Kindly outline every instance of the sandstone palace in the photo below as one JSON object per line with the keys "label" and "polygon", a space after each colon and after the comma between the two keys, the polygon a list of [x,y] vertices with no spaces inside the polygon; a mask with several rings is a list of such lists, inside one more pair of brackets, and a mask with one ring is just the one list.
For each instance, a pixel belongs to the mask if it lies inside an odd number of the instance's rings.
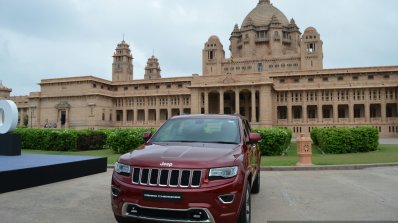
{"label": "sandstone palace", "polygon": [[[67,78],[45,79],[40,82],[41,92],[33,92],[27,97],[10,97],[18,103],[21,122],[24,116],[29,116],[29,127],[90,128],[158,127],[170,117],[182,114],[231,114],[238,113],[247,118],[254,127],[281,127],[290,128],[294,134],[308,133],[315,127],[361,126],[366,125],[378,128],[382,137],[398,137],[398,66],[390,67],[372,67],[323,69],[323,44],[320,33],[313,27],[308,27],[302,33],[293,19],[289,21],[285,15],[267,0],[260,0],[257,5],[246,17],[241,25],[236,24],[231,33],[229,47],[231,56],[226,59],[224,47],[217,36],[211,36],[204,44],[202,54],[202,75],[196,74],[186,77],[162,78],[158,59],[154,56],[148,59],[144,80],[135,80],[133,70],[133,55],[128,44],[124,40],[118,44],[113,55],[112,74],[112,81],[90,76]],[[0,97],[7,98],[12,90],[1,85]]]}

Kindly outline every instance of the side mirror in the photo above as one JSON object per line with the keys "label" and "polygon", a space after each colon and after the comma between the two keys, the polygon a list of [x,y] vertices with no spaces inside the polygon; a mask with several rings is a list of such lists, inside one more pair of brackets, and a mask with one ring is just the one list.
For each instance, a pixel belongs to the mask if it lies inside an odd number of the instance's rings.
{"label": "side mirror", "polygon": [[143,135],[144,142],[146,143],[148,141],[150,141],[148,140],[152,137],[152,133],[150,132],[145,132]]}
{"label": "side mirror", "polygon": [[249,136],[249,143],[253,144],[257,143],[261,141],[261,135],[258,133],[250,133]]}

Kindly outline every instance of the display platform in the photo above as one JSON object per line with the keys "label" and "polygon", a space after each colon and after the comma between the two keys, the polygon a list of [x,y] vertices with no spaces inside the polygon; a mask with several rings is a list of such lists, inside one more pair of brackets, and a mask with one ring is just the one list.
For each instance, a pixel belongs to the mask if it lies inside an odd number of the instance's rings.
{"label": "display platform", "polygon": [[47,184],[71,179],[85,176],[99,173],[107,171],[107,157],[74,156],[23,154],[20,156],[0,156],[0,193],[8,192]]}

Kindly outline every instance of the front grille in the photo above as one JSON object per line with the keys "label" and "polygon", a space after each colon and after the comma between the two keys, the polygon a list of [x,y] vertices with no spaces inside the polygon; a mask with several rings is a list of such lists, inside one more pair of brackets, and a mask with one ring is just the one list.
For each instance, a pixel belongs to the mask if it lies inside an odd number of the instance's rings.
{"label": "front grille", "polygon": [[135,184],[166,187],[196,188],[200,187],[201,178],[202,174],[202,170],[190,170],[182,169],[184,170],[172,169],[144,168],[134,167],[132,175],[132,183]]}

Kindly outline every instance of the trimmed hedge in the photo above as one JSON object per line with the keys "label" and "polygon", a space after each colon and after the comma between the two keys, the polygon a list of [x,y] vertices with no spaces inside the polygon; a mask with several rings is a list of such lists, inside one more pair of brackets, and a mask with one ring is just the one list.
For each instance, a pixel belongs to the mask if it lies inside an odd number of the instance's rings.
{"label": "trimmed hedge", "polygon": [[373,151],[377,150],[378,146],[379,133],[377,129],[370,127],[366,127],[348,128],[342,127],[344,128],[334,128],[324,129],[318,128],[314,129],[311,133],[311,137],[314,144],[320,147],[325,153],[334,154],[354,153],[359,152],[366,152]]}
{"label": "trimmed hedge", "polygon": [[262,138],[262,140],[259,144],[261,153],[263,155],[269,156],[273,156],[282,155],[285,150],[290,146],[290,144],[292,137],[292,133],[290,129],[274,128],[257,128],[253,130],[260,134]]}
{"label": "trimmed hedge", "polygon": [[134,128],[130,129],[123,129],[107,130],[107,134],[106,147],[111,149],[116,153],[125,153],[135,149],[144,143],[143,136],[144,132],[151,132],[153,133],[157,130],[153,128]]}
{"label": "trimmed hedge", "polygon": [[142,137],[144,132],[150,132],[155,133],[155,129],[136,128],[126,129],[114,129],[92,130],[57,129],[43,129],[19,128],[12,133],[21,135],[22,143],[22,149],[58,151],[74,151],[97,150],[108,148],[111,149],[117,153],[124,153],[134,149],[144,143]]}

